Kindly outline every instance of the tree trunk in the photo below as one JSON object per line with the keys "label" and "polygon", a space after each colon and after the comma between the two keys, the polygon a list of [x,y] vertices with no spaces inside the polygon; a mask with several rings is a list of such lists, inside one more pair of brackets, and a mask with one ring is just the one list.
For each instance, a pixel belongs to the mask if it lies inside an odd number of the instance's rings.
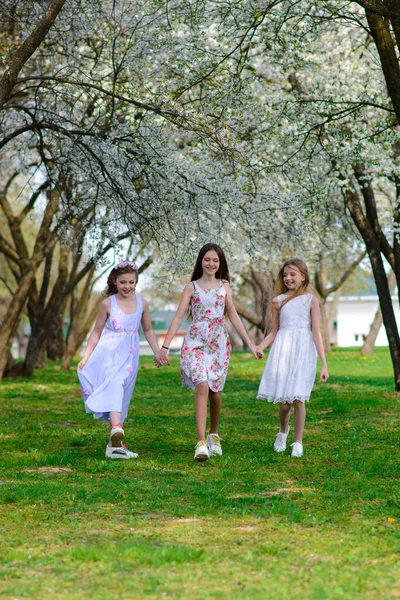
{"label": "tree trunk", "polygon": [[[63,320],[63,314],[66,301],[64,291],[67,284],[68,268],[68,256],[65,248],[61,246],[59,261],[59,272],[50,298],[45,306],[45,297],[48,287],[48,282],[46,277],[43,278],[42,288],[45,287],[45,293],[40,293],[39,298],[43,297],[43,301],[37,303],[37,316],[32,324],[32,328],[25,359],[25,363],[24,376],[30,376],[37,365],[37,361],[40,355],[40,350],[43,346],[47,347],[47,341],[50,335],[55,335],[59,327],[59,319]],[[53,254],[51,251],[45,259],[49,258],[49,273]],[[61,336],[62,334],[62,324],[61,326]],[[58,350],[62,347],[59,345]],[[61,344],[63,347],[63,340]]]}
{"label": "tree trunk", "polygon": [[330,339],[331,339],[333,332],[333,327],[338,307],[341,294],[341,288],[338,288],[334,293],[333,298],[331,303],[325,305],[326,309],[328,309],[327,316],[327,329],[329,333]]}
{"label": "tree trunk", "polygon": [[[361,352],[365,355],[372,355],[376,340],[383,322],[382,312],[379,306],[375,314],[374,319],[369,332],[365,339]],[[395,275],[392,270],[389,275],[388,281],[389,287],[390,292],[393,293],[396,283],[396,279]]]}
{"label": "tree trunk", "polygon": [[12,343],[17,331],[24,306],[37,269],[41,261],[37,260],[23,275],[20,280],[19,285],[12,299],[5,316],[0,331],[0,380],[5,371],[11,349]]}
{"label": "tree trunk", "polygon": [[[346,203],[354,222],[364,241],[370,259],[378,294],[380,306],[382,312],[383,320],[389,343],[389,347],[394,371],[395,385],[396,390],[400,392],[400,339],[396,321],[387,277],[381,252],[380,241],[376,232],[370,222],[363,213],[360,200],[356,190],[346,190]],[[361,190],[365,198],[367,193],[369,185],[367,185]],[[367,209],[367,214],[372,212]],[[371,198],[367,201],[371,202]]]}
{"label": "tree trunk", "polygon": [[97,314],[99,305],[103,299],[100,297],[90,311],[86,320],[78,318],[71,324],[68,333],[65,353],[62,368],[66,370],[70,368],[73,359],[85,340],[94,322]]}
{"label": "tree trunk", "polygon": [[65,350],[65,345],[63,329],[64,322],[63,315],[60,311],[53,320],[50,325],[47,337],[47,356],[50,360],[57,361],[61,360],[63,358]]}
{"label": "tree trunk", "polygon": [[[366,8],[365,10],[367,19],[373,39],[379,55],[384,76],[388,92],[391,99],[398,123],[400,126],[400,70],[399,61],[396,54],[395,44],[390,29],[390,20],[370,11]],[[398,17],[393,19],[397,37],[399,36],[398,29]],[[394,8],[393,2],[392,5],[393,17],[399,13],[398,5]]]}
{"label": "tree trunk", "polygon": [[328,324],[325,307],[325,303],[323,299],[319,297],[320,313],[320,326],[321,332],[324,348],[325,353],[331,353],[330,337],[330,333],[328,328]]}

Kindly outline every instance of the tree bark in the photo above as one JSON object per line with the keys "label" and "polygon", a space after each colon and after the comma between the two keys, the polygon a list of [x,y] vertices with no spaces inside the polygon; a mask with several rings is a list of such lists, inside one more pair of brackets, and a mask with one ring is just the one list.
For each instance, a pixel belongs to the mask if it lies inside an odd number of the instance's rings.
{"label": "tree bark", "polygon": [[63,314],[60,310],[52,321],[47,335],[47,343],[46,350],[47,358],[54,361],[59,361],[63,358],[65,350],[64,331],[64,323]]}
{"label": "tree bark", "polygon": [[5,61],[5,69],[0,79],[0,111],[12,95],[13,89],[17,82],[18,75],[25,64],[44,40],[54,21],[65,4],[66,0],[53,0],[48,8],[33,30],[15,52],[11,54],[10,59]]}
{"label": "tree bark", "polygon": [[[366,337],[361,351],[364,355],[372,355],[376,340],[383,322],[382,312],[379,306],[375,314],[374,319],[369,332]],[[393,293],[396,283],[396,279],[395,275],[392,270],[389,275],[388,281],[389,287],[390,292]]]}
{"label": "tree bark", "polygon": [[335,290],[332,301],[329,305],[325,302],[325,308],[327,311],[326,315],[327,321],[327,329],[329,333],[330,339],[332,335],[334,322],[338,307],[341,294],[341,286]]}
{"label": "tree bark", "polygon": [[10,302],[0,330],[0,380],[3,376],[7,365],[8,357],[20,321],[21,315],[35,278],[36,273],[43,260],[46,253],[56,241],[57,237],[50,229],[53,219],[58,207],[59,201],[58,194],[54,193],[46,206],[31,257],[22,261],[21,267],[22,271],[18,283],[18,287]]}
{"label": "tree bark", "polygon": [[399,10],[397,2],[395,7],[392,1],[392,8],[387,7],[389,14],[389,19],[381,16],[365,7],[366,17],[380,58],[382,69],[385,79],[388,92],[391,99],[396,116],[398,124],[400,124],[400,67],[393,38],[390,29],[390,19],[394,22],[395,33],[399,37],[399,32],[397,28],[399,19],[398,14]]}
{"label": "tree bark", "polygon": [[[366,246],[373,272],[378,294],[383,320],[389,343],[389,347],[394,371],[395,384],[396,390],[400,391],[400,339],[396,321],[387,277],[383,260],[381,253],[381,240],[373,226],[363,212],[358,192],[354,189],[345,191],[346,203],[354,222],[362,237]],[[365,199],[366,195],[370,191],[363,187],[363,193]],[[369,183],[366,187],[370,187]],[[371,202],[371,194],[369,199]]]}
{"label": "tree bark", "polygon": [[85,320],[83,315],[80,319],[80,313],[78,312],[71,327],[69,328],[62,368],[66,370],[70,368],[73,359],[85,340],[95,320],[102,297],[99,297],[91,309]]}

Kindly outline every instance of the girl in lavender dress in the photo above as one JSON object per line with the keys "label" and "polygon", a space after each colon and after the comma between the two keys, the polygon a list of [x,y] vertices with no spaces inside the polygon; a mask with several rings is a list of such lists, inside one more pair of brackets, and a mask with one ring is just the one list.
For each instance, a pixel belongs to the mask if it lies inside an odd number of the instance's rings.
{"label": "girl in lavender dress", "polygon": [[[190,283],[186,284],[179,306],[166,335],[160,354],[161,360],[167,360],[169,345],[177,331],[188,308],[192,319],[190,326],[184,339],[181,351],[181,372],[183,385],[196,391],[196,421],[198,440],[195,450],[194,459],[203,462],[213,455],[222,455],[218,426],[221,407],[221,395],[227,374],[231,347],[224,319],[225,312],[228,314],[230,321],[256,358],[256,351],[235,309],[229,284],[229,272],[225,256],[220,246],[210,243],[202,247],[198,255]],[[207,398],[210,403],[210,429],[206,440]]]}
{"label": "girl in lavender dress", "polygon": [[89,337],[85,353],[78,366],[78,374],[85,406],[86,412],[93,413],[94,417],[110,422],[110,434],[105,453],[106,457],[129,459],[139,456],[129,450],[122,442],[124,438],[123,423],[127,415],[138,372],[139,352],[139,338],[138,331],[140,324],[146,338],[150,345],[158,364],[168,363],[167,358],[160,358],[156,336],[152,328],[148,303],[135,293],[138,277],[138,268],[135,262],[123,261],[116,265],[110,272],[104,294],[106,298],[102,301],[94,328]]}
{"label": "girl in lavender dress", "polygon": [[315,381],[317,353],[319,355],[322,365],[319,379],[324,382],[329,378],[320,328],[320,314],[318,298],[310,291],[310,278],[306,264],[301,259],[293,258],[285,262],[278,274],[272,306],[272,327],[270,332],[257,348],[258,353],[271,345],[271,348],[256,398],[262,399],[279,404],[280,429],[275,439],[274,448],[275,452],[285,452],[289,428],[289,421],[292,405],[294,409],[294,442],[292,446],[291,457],[301,457],[303,453],[302,439],[305,422],[305,404],[309,399]]}

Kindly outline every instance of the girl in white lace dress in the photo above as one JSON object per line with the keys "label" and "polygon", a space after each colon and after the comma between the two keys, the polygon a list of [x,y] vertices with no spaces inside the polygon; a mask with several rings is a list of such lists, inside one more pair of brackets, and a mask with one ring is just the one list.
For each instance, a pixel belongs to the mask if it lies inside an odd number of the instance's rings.
{"label": "girl in white lace dress", "polygon": [[272,327],[270,332],[257,348],[258,353],[272,344],[256,398],[262,399],[279,404],[280,430],[275,438],[274,451],[283,452],[286,448],[286,441],[289,430],[289,419],[292,406],[294,406],[295,441],[292,445],[292,456],[300,458],[303,454],[302,439],[305,421],[305,404],[309,399],[315,381],[317,353],[322,361],[320,380],[325,381],[329,378],[320,328],[320,313],[318,299],[309,290],[310,279],[307,267],[302,260],[294,258],[285,262],[278,274],[276,288],[277,296],[272,299]]}
{"label": "girl in white lace dress", "polygon": [[[228,314],[230,321],[256,358],[255,346],[251,341],[235,309],[229,284],[229,271],[224,254],[220,246],[211,243],[201,247],[191,279],[185,288],[176,314],[170,326],[161,349],[161,358],[166,359],[169,345],[178,330],[184,316],[189,307],[192,320],[183,342],[181,353],[181,372],[183,385],[196,391],[196,421],[198,440],[195,450],[194,460],[205,461],[211,456],[222,454],[218,426],[221,407],[221,396],[228,370],[230,353],[230,344],[224,318],[225,311]],[[210,428],[206,441],[207,399],[210,403]]]}
{"label": "girl in white lace dress", "polygon": [[156,359],[160,365],[170,361],[160,359],[157,338],[152,328],[148,302],[135,293],[138,276],[138,268],[135,262],[123,261],[116,265],[110,272],[105,293],[106,298],[102,301],[94,328],[89,337],[85,353],[78,366],[78,374],[86,411],[110,423],[110,434],[105,453],[106,457],[128,459],[138,456],[126,448],[122,442],[124,438],[123,422],[127,415],[138,372],[139,354],[139,339],[138,330],[140,326],[155,355]]}

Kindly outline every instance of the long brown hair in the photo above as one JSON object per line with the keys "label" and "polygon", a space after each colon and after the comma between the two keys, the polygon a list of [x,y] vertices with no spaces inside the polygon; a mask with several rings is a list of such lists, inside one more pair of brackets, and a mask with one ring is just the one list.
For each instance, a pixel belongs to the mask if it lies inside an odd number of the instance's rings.
{"label": "long brown hair", "polygon": [[112,269],[108,277],[107,282],[107,286],[102,295],[106,297],[113,295],[115,295],[118,291],[116,284],[116,280],[118,276],[125,274],[129,274],[136,273],[136,284],[138,280],[138,269],[135,263],[125,263],[124,266],[117,266]]}
{"label": "long brown hair", "polygon": [[224,252],[220,246],[214,243],[208,243],[203,246],[200,250],[196,260],[195,266],[191,277],[191,281],[195,281],[201,278],[203,274],[202,261],[206,253],[210,251],[214,251],[217,253],[219,260],[219,268],[215,275],[216,279],[225,280],[230,282],[230,277],[229,270]]}
{"label": "long brown hair", "polygon": [[278,274],[274,288],[273,297],[287,293],[288,289],[284,282],[284,269],[289,266],[293,266],[296,267],[304,278],[304,280],[298,289],[289,297],[279,303],[279,310],[289,301],[296,297],[312,291],[310,287],[310,277],[307,266],[304,261],[298,258],[289,258],[282,266]]}

